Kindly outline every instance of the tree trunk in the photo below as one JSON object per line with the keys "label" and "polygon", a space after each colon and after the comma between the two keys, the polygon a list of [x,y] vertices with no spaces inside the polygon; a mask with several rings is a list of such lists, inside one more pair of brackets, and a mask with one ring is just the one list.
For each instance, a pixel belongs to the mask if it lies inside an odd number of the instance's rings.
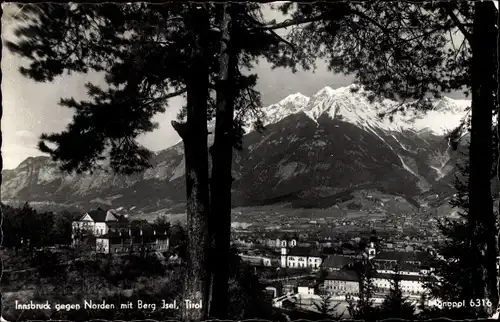
{"label": "tree trunk", "polygon": [[[187,210],[187,240],[186,269],[184,277],[183,303],[181,303],[181,317],[183,321],[199,321],[208,318],[208,290],[209,272],[208,265],[209,245],[208,224],[209,204],[207,130],[207,120],[209,76],[208,65],[204,56],[204,49],[206,45],[206,38],[204,34],[208,29],[208,18],[204,9],[193,8],[188,25],[188,32],[192,33],[193,38],[190,71],[186,84],[187,88],[187,110],[185,123],[172,122],[174,129],[178,132],[184,143]],[[188,309],[184,303],[188,300],[194,303],[202,303],[202,309]]]}
{"label": "tree trunk", "polygon": [[219,75],[217,91],[216,121],[214,142],[210,150],[212,158],[211,194],[211,217],[214,247],[214,252],[213,279],[210,314],[211,318],[224,319],[228,318],[229,295],[228,294],[229,272],[230,235],[231,223],[231,199],[233,143],[234,88],[234,72],[236,56],[230,45],[231,35],[230,36],[231,16],[228,10],[231,4],[224,4],[223,15],[221,21],[221,39]]}
{"label": "tree trunk", "polygon": [[469,200],[470,204],[469,221],[473,242],[473,250],[477,250],[472,262],[474,266],[482,263],[482,270],[476,270],[478,275],[473,277],[477,286],[475,294],[471,294],[473,298],[488,299],[496,306],[497,301],[496,268],[496,221],[494,215],[491,190],[492,150],[492,111],[494,107],[494,76],[492,70],[495,65],[494,56],[496,39],[495,18],[494,6],[492,2],[475,2],[475,9],[473,31],[471,76],[472,98],[472,108],[470,154]]}
{"label": "tree trunk", "polygon": [[[497,37],[496,41],[497,49],[496,47],[497,72],[496,76],[497,86],[496,98],[497,124],[496,128],[497,140],[497,173],[496,171],[498,181],[500,182],[500,60],[500,5],[496,9],[497,15]],[[496,260],[497,268],[497,299],[500,299],[500,283],[498,267],[498,259]],[[497,302],[495,314],[494,319],[498,319],[500,312],[500,302]],[[500,242],[499,237],[497,232],[497,251],[500,246]],[[498,212],[500,212],[500,198],[498,204]]]}

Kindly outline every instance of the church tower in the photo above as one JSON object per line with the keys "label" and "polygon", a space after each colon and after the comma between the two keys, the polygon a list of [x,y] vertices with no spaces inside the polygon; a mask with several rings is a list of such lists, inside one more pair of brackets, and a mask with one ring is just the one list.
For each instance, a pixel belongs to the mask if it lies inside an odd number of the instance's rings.
{"label": "church tower", "polygon": [[282,247],[281,250],[281,266],[282,268],[286,268],[287,266],[287,249],[286,247]]}
{"label": "church tower", "polygon": [[372,228],[369,245],[368,250],[367,248],[368,258],[369,260],[373,259],[376,255],[378,246],[378,240],[375,229],[374,229],[372,225]]}
{"label": "church tower", "polygon": [[376,244],[374,242],[370,242],[369,246],[367,250],[368,255],[368,259],[370,260],[374,258],[375,258],[376,254]]}

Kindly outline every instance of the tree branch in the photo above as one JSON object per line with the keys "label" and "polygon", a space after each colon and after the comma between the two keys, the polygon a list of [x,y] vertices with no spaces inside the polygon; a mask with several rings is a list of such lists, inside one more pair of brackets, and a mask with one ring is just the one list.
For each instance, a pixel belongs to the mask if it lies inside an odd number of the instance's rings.
{"label": "tree branch", "polygon": [[462,33],[469,43],[472,44],[473,41],[472,36],[467,30],[464,24],[460,21],[456,15],[453,10],[454,9],[451,3],[449,3],[443,2],[443,5],[446,11],[456,26]]}
{"label": "tree branch", "polygon": [[280,23],[271,25],[263,25],[253,28],[250,29],[250,31],[259,29],[262,30],[274,30],[284,28],[288,28],[288,27],[306,23],[316,22],[321,20],[327,18],[325,14],[322,14],[317,16],[308,18],[298,19],[288,19]]}
{"label": "tree branch", "polygon": [[376,26],[385,33],[388,34],[390,33],[390,30],[380,24],[372,18],[368,16],[363,12],[360,11],[356,9],[349,9],[349,11],[348,12],[358,16],[359,17],[366,20]]}
{"label": "tree branch", "polygon": [[285,39],[277,34],[274,30],[269,30],[274,37],[279,41],[284,43],[289,46],[292,50],[294,52],[296,52],[297,51],[295,46],[290,42]]}
{"label": "tree branch", "polygon": [[161,100],[168,99],[169,99],[183,94],[188,91],[186,87],[175,92],[167,94],[157,99],[163,99]]}
{"label": "tree branch", "polygon": [[183,93],[187,92],[187,88],[182,88],[184,89],[181,89],[172,93],[167,94],[157,98],[152,98],[145,102],[142,103],[145,104],[149,104],[154,103],[160,101],[166,100],[171,98],[176,97],[183,94]]}
{"label": "tree branch", "polygon": [[188,126],[187,123],[181,123],[177,121],[173,120],[172,122],[171,120],[171,124],[174,129],[179,135],[183,141],[184,141],[187,135],[188,130]]}

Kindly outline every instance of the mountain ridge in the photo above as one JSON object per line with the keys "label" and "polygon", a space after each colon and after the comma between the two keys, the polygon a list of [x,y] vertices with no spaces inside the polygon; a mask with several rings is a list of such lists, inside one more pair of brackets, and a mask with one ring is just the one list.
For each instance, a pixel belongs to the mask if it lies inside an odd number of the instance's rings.
{"label": "mountain ridge", "polygon": [[[445,136],[447,132],[457,127],[465,116],[469,101],[446,98],[434,101],[434,107],[429,111],[414,111],[408,105],[377,97],[356,84],[335,89],[326,86],[310,98],[299,93],[291,94],[278,102],[263,108],[265,130],[261,133],[250,130],[244,138],[242,151],[235,151],[233,167],[233,205],[238,206],[267,203],[285,198],[310,198],[310,191],[321,188],[340,190],[363,184],[395,194],[401,194],[413,198],[429,191],[445,191],[448,195],[453,190],[451,186],[455,163],[459,157],[459,152],[451,150]],[[152,168],[134,176],[126,177],[99,172],[86,176],[71,175],[58,172],[57,165],[46,156],[27,158],[14,170],[3,170],[4,182],[2,186],[3,200],[46,202],[52,202],[86,208],[102,204],[114,207],[133,207],[142,212],[162,210],[182,209],[184,198],[184,160],[181,142],[153,154]]]}

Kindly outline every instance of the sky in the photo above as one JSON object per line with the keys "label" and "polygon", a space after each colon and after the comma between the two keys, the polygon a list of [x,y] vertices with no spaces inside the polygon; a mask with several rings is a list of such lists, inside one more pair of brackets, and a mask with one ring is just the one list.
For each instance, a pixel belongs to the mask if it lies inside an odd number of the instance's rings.
{"label": "sky", "polygon": [[[73,97],[77,100],[86,99],[85,83],[91,82],[97,85],[105,85],[102,75],[96,73],[64,75],[49,83],[38,83],[22,76],[18,71],[20,66],[27,66],[27,61],[17,56],[12,55],[8,50],[2,50],[2,56],[1,67],[3,76],[1,87],[2,91],[3,115],[1,123],[3,138],[2,150],[4,169],[13,169],[28,157],[44,155],[36,148],[39,136],[43,133],[61,132],[71,120],[72,112],[67,108],[58,105],[60,98],[68,98]],[[263,106],[266,106],[277,102],[290,94],[299,92],[307,96],[311,96],[325,86],[336,88],[348,85],[353,82],[353,78],[339,74],[334,74],[328,71],[323,61],[318,61],[316,72],[299,70],[295,75],[288,69],[280,68],[271,70],[271,65],[262,59],[252,72],[259,76],[257,87],[261,94]],[[180,138],[171,126],[170,121],[176,118],[179,109],[183,104],[182,99],[174,98],[169,101],[169,107],[165,113],[155,116],[154,120],[160,124],[158,129],[139,138],[139,142],[151,150],[158,151],[166,148],[178,142]],[[13,33],[13,24],[8,17],[16,14],[17,10],[12,5],[2,4],[4,12],[2,19],[2,40],[15,40]],[[287,18],[282,15],[267,8],[263,12],[266,19],[275,19],[279,22]],[[455,98],[464,98],[459,94],[448,95]]]}

